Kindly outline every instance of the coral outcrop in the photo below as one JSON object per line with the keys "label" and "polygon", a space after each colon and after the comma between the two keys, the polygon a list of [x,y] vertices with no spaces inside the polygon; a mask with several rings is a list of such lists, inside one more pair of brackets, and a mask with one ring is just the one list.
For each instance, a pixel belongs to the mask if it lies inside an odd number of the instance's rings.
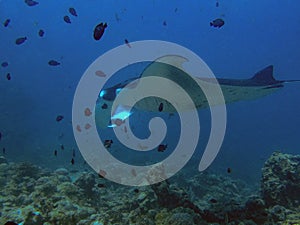
{"label": "coral outcrop", "polygon": [[300,156],[285,154],[278,152],[274,152],[271,156],[266,162],[262,170],[262,180],[261,184],[262,196],[267,206],[281,205],[291,209],[295,207],[299,207],[300,203]]}

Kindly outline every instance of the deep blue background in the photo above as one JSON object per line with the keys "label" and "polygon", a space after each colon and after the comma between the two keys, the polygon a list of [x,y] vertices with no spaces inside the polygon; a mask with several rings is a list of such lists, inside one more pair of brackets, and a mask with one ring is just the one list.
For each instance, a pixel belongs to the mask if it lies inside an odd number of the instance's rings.
{"label": "deep blue background", "polygon": [[[112,48],[124,43],[125,37],[130,41],[153,39],[169,41],[185,46],[199,55],[210,67],[217,77],[230,78],[248,78],[256,72],[269,64],[274,64],[274,76],[278,79],[299,79],[300,70],[299,66],[300,50],[298,43],[300,39],[300,2],[294,0],[276,1],[265,0],[259,1],[219,0],[220,6],[216,8],[215,1],[154,1],[98,1],[94,0],[62,1],[41,0],[39,5],[32,7],[27,6],[23,1],[11,0],[1,0],[0,5],[0,21],[10,18],[11,22],[7,28],[0,26],[0,62],[9,61],[9,67],[0,69],[0,109],[0,130],[3,135],[0,146],[6,148],[6,157],[11,161],[29,160],[40,165],[70,167],[71,149],[76,147],[71,128],[71,113],[73,97],[77,83],[87,67],[99,56]],[[299,153],[300,99],[300,83],[286,84],[284,89],[272,95],[253,101],[241,102],[228,105],[228,128],[221,152],[212,166],[214,170],[225,173],[227,167],[232,167],[232,176],[242,177],[250,181],[259,179],[261,166],[266,159],[273,151],[278,150],[295,154]],[[109,24],[101,41],[94,41],[92,35],[94,26],[103,21]],[[66,24],[63,20],[63,16],[68,14],[68,7],[76,7],[78,18],[70,16],[73,24]],[[225,25],[219,29],[210,27],[209,22],[219,17],[225,19]],[[17,46],[14,42],[19,36],[27,36],[28,40],[23,45]],[[65,145],[65,152],[59,151],[58,159],[53,156],[54,148],[59,149],[60,143]],[[50,67],[47,63],[51,58],[62,62],[59,67]],[[59,124],[54,120],[59,113],[66,117]],[[40,28],[45,29],[45,37],[41,38],[36,34]],[[6,72],[11,72],[12,80],[6,81]],[[208,117],[208,112],[204,110],[199,115]],[[162,25],[165,20],[168,26]],[[121,21],[115,20],[117,15]]]}

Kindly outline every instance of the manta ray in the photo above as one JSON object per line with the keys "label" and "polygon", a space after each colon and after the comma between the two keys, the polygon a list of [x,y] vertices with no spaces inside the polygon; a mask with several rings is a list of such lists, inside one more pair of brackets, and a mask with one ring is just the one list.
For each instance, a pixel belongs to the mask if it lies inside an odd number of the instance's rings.
{"label": "manta ray", "polygon": [[[285,83],[299,81],[299,80],[276,80],[273,75],[273,65],[269,65],[253,75],[250,79],[234,79],[218,78],[214,79],[205,77],[191,77],[186,71],[183,66],[187,59],[180,56],[164,56],[150,63],[144,70],[139,77],[126,80],[113,86],[103,89],[99,94],[95,108],[96,121],[97,127],[102,128],[117,126],[113,121],[123,121],[131,115],[133,111],[130,106],[119,104],[113,109],[113,103],[117,96],[122,91],[132,92],[141,85],[140,78],[152,77],[150,76],[165,78],[179,85],[186,91],[193,101],[195,105],[191,105],[184,100],[174,87],[164,86],[163,91],[170,94],[175,95],[177,102],[183,110],[190,110],[194,108],[203,109],[212,106],[208,104],[207,97],[202,89],[203,87],[209,89],[214,88],[217,84],[220,87],[224,98],[215,98],[214,105],[231,103],[240,101],[257,99],[273,93],[283,88]],[[133,108],[150,112],[161,112],[172,113],[176,112],[175,107],[168,101],[158,97],[150,96],[134,104]]]}

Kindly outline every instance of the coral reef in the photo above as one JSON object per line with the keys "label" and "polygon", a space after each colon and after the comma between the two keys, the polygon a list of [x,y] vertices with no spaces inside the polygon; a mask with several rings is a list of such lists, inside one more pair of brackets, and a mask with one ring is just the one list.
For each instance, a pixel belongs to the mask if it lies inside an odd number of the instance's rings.
{"label": "coral reef", "polygon": [[264,199],[267,206],[281,205],[291,209],[300,205],[300,156],[289,155],[278,152],[274,152],[271,156],[266,162],[263,168],[262,173],[262,179],[261,186],[263,199]]}
{"label": "coral reef", "polygon": [[151,185],[151,186],[155,193],[157,197],[158,204],[162,206],[162,207],[166,207],[172,209],[178,207],[190,208],[191,209],[196,213],[201,214],[201,210],[194,204],[188,199],[188,195],[184,191],[177,188],[172,189],[167,181],[164,181],[159,183]]}
{"label": "coral reef", "polygon": [[[212,174],[207,172],[203,173],[198,173],[193,176],[186,176],[186,171],[182,170],[175,176],[168,180],[148,186],[136,188],[124,186],[112,183],[105,179],[99,177],[92,171],[88,172],[72,171],[62,168],[56,170],[52,172],[29,163],[7,163],[5,157],[0,165],[0,225],[10,220],[25,225],[110,225],[213,225],[221,224],[242,225],[300,224],[299,190],[299,157],[275,152],[266,162],[263,171],[261,187],[261,195],[257,187],[248,185],[242,181],[233,179],[228,176]],[[159,171],[152,171],[150,179],[155,179],[164,175],[161,166]]]}

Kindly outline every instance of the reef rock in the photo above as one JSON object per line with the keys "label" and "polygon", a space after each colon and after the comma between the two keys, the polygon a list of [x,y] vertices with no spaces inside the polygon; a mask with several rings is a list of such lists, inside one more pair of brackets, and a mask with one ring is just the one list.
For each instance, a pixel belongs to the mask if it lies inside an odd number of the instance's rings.
{"label": "reef rock", "polygon": [[286,208],[291,208],[296,207],[300,205],[300,155],[293,155],[285,154],[278,152],[274,152],[271,156],[266,162],[262,170],[262,181],[261,186],[262,192],[262,196],[267,206],[283,205]]}
{"label": "reef rock", "polygon": [[7,164],[7,161],[5,157],[4,156],[0,156],[0,164],[5,163],[3,164]]}
{"label": "reef rock", "polygon": [[75,185],[81,188],[88,197],[92,197],[94,194],[93,189],[96,183],[95,180],[95,175],[91,173],[84,173],[75,181]]}

